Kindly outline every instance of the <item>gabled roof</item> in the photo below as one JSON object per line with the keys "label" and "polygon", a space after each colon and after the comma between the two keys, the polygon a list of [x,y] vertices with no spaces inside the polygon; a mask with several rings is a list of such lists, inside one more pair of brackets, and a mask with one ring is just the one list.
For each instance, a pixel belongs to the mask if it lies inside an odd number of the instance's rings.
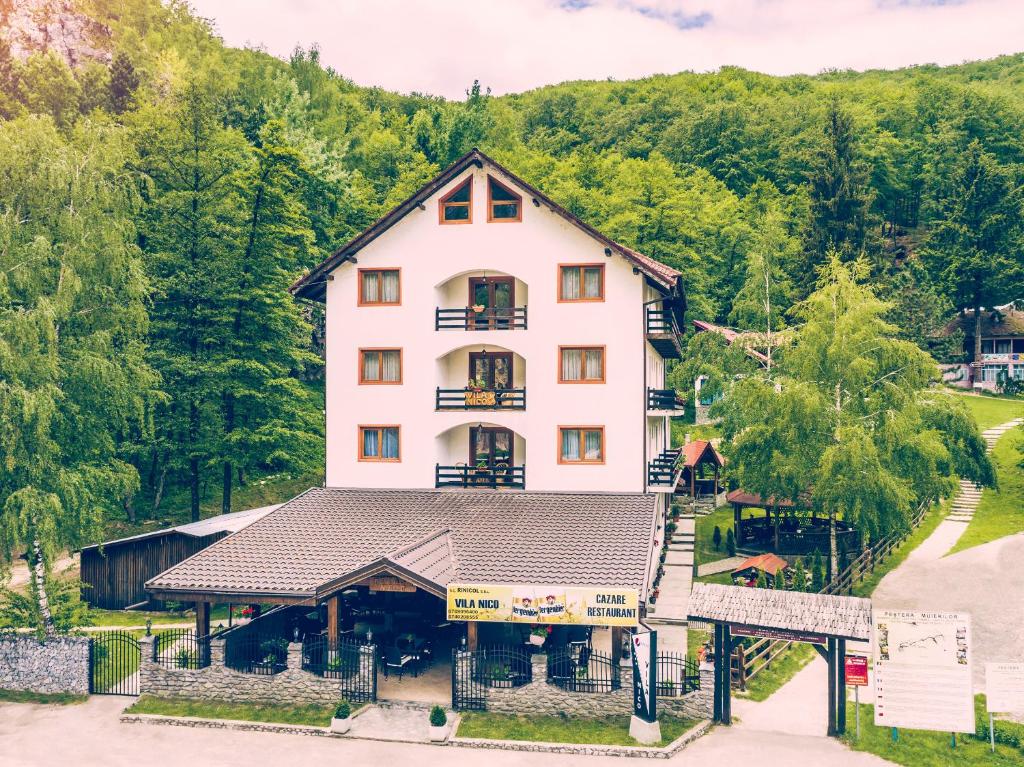
{"label": "gabled roof", "polygon": [[355,580],[380,572],[392,572],[434,593],[443,593],[448,582],[565,584],[636,588],[643,600],[648,579],[656,518],[656,495],[636,493],[511,492],[500,490],[410,490],[313,488],[233,536],[227,537],[148,581],[146,588],[157,594],[224,594],[302,599],[318,599]]}
{"label": "gabled roof", "polygon": [[683,446],[682,451],[683,466],[690,467],[694,467],[704,459],[706,455],[715,463],[720,467],[724,466],[725,460],[710,441],[704,440],[693,440]]}
{"label": "gabled roof", "polygon": [[[796,505],[792,500],[785,498],[778,499],[772,496],[765,500],[759,494],[741,489],[736,489],[727,494],[726,499],[728,503],[742,506],[764,508],[765,506],[785,508],[792,508]],[[802,500],[809,508],[811,500],[807,497]]]}
{"label": "gabled roof", "polygon": [[490,165],[523,190],[536,201],[603,244],[607,248],[624,257],[656,284],[685,303],[680,272],[667,265],[612,240],[595,229],[477,149],[473,149],[450,165],[375,223],[338,249],[329,257],[290,287],[291,292],[298,297],[321,301],[324,299],[326,278],[329,273],[345,262],[419,206],[427,199],[471,166]]}
{"label": "gabled roof", "polygon": [[765,553],[748,558],[732,570],[733,574],[752,568],[763,571],[775,577],[779,570],[785,570],[789,565],[787,561],[773,553]]}
{"label": "gabled roof", "polygon": [[221,532],[234,533],[251,524],[277,508],[280,504],[267,506],[214,516],[197,522],[189,523],[161,529],[123,538],[83,547],[83,551],[97,548],[134,542],[171,534],[178,533],[192,537],[204,537]]}
{"label": "gabled roof", "polygon": [[[990,309],[982,309],[982,320],[981,331],[982,337],[1024,337],[1024,310],[1016,308],[1016,301],[1012,303]],[[941,335],[947,336],[960,329],[967,335],[973,336],[975,331],[974,309],[969,309],[949,322],[941,331]]]}

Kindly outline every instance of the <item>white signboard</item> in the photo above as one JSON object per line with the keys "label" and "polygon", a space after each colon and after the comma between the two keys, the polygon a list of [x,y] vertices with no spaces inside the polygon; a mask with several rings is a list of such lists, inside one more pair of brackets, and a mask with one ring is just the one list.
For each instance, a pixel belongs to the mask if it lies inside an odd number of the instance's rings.
{"label": "white signboard", "polygon": [[880,726],[950,732],[975,732],[975,719],[970,661],[972,647],[970,615],[963,613],[920,612],[876,609],[873,613],[875,672],[875,725]]}
{"label": "white signboard", "polygon": [[986,663],[986,688],[987,710],[993,713],[1024,713],[1024,663]]}

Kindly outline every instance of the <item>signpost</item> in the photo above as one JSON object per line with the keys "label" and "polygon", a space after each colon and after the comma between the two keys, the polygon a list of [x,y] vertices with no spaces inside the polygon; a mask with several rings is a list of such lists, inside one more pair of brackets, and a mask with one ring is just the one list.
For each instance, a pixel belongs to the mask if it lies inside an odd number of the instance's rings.
{"label": "signpost", "polygon": [[657,719],[657,632],[645,628],[632,635],[633,697],[633,714],[630,725],[630,735],[641,743],[648,744],[660,742],[661,738],[660,726]]}
{"label": "signpost", "polygon": [[860,733],[859,704],[859,687],[868,685],[868,660],[866,656],[854,655],[847,655],[845,658],[845,679],[847,684],[854,686],[855,698],[856,736],[859,741]]}
{"label": "signpost", "polygon": [[526,623],[590,625],[633,627],[639,623],[638,593],[636,589],[612,587],[574,587],[533,584],[512,585],[498,584],[449,584],[447,588],[447,620],[460,621],[516,622]]}
{"label": "signpost", "polygon": [[906,728],[950,732],[955,739],[955,732],[975,732],[974,708],[970,661],[972,645],[970,615],[963,613],[924,612],[895,610],[873,610],[875,674],[875,722],[877,726],[895,728]]}
{"label": "signpost", "polygon": [[986,701],[989,714],[990,748],[995,752],[994,713],[1024,713],[1024,663],[986,663]]}

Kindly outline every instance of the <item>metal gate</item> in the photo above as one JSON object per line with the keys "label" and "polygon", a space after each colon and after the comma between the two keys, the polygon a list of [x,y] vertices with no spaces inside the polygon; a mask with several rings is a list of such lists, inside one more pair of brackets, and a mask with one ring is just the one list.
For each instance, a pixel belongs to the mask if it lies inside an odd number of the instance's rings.
{"label": "metal gate", "polygon": [[303,643],[302,669],[328,679],[340,681],[343,697],[352,702],[375,702],[377,697],[377,645],[348,639],[330,640],[324,636],[308,637]]}
{"label": "metal gate", "polygon": [[90,646],[90,692],[94,694],[125,695],[135,696],[139,694],[139,669],[141,654],[139,642],[132,634],[126,631],[107,631],[94,634]]}
{"label": "metal gate", "polygon": [[524,685],[532,681],[532,658],[525,650],[511,646],[481,647],[474,651],[454,649],[452,659],[452,705],[455,710],[486,710],[487,688],[511,688]]}

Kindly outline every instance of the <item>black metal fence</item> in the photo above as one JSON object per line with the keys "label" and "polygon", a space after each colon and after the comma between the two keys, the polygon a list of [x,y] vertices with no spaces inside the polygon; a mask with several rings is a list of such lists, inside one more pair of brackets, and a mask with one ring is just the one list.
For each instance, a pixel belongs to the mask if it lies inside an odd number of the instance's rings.
{"label": "black metal fence", "polygon": [[125,695],[139,695],[138,671],[141,659],[140,645],[137,638],[129,631],[105,631],[92,634],[90,645],[90,692],[94,694]]}
{"label": "black metal fence", "polygon": [[195,669],[204,668],[210,665],[210,636],[198,637],[193,629],[170,629],[162,631],[155,635],[154,642],[154,661],[162,666],[179,669]]}
{"label": "black metal fence", "polygon": [[677,333],[678,331],[673,313],[669,310],[648,308],[646,317],[648,334],[668,334]]}
{"label": "black metal fence", "polygon": [[523,649],[514,646],[498,645],[478,648],[474,651],[454,649],[452,659],[452,706],[457,710],[486,710],[487,688],[512,688],[524,685],[533,680],[531,655]]}
{"label": "black metal fence", "polygon": [[593,652],[587,647],[580,648],[567,648],[556,650],[547,655],[547,681],[568,691],[591,693],[607,693],[621,688],[621,677],[619,664],[609,655]]}
{"label": "black metal fence", "polygon": [[519,488],[525,488],[525,466],[496,466],[474,467],[464,464],[448,466],[437,464],[435,470],[435,488],[446,487]]}
{"label": "black metal fence", "polygon": [[521,410],[526,408],[526,388],[490,389],[444,389],[437,387],[436,392],[436,410],[487,410],[504,409]]}
{"label": "black metal fence", "polygon": [[666,450],[650,461],[648,468],[648,484],[652,486],[664,486],[671,487],[675,481],[678,460],[680,454],[680,450]]}
{"label": "black metal fence", "polygon": [[287,668],[287,658],[288,640],[279,635],[258,633],[249,631],[241,631],[225,634],[225,666],[240,672],[261,675],[273,675],[279,673]]}
{"label": "black metal fence", "polygon": [[662,389],[648,388],[648,402],[647,406],[649,410],[667,410],[672,411],[684,408],[684,403],[677,395],[675,389]]}
{"label": "black metal fence", "polygon": [[476,313],[471,307],[447,309],[435,308],[435,330],[455,329],[464,330],[498,330],[527,329],[527,307],[494,308],[486,308],[482,311]]}
{"label": "black metal fence", "polygon": [[677,653],[665,653],[659,652],[656,659],[657,673],[656,694],[660,697],[679,697],[700,689],[699,665],[696,660]]}
{"label": "black metal fence", "polygon": [[333,640],[323,636],[307,638],[303,643],[302,669],[328,679],[338,680],[342,682],[342,693],[345,698],[353,702],[375,701],[377,693],[377,649],[376,645],[352,639],[341,639]]}

